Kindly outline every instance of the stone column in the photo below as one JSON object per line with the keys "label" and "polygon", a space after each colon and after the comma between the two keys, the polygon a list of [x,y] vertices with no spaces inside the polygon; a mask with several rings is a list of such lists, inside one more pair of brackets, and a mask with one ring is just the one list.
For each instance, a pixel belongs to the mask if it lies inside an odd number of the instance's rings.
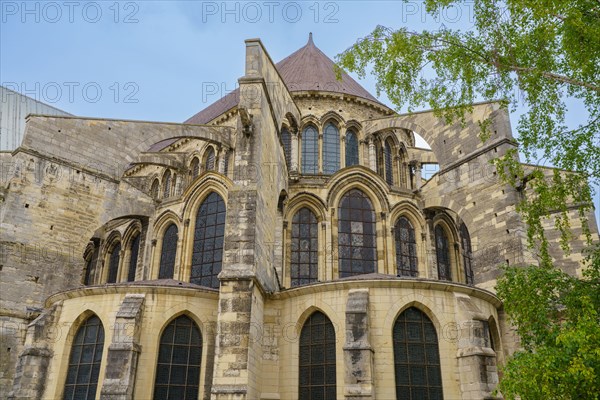
{"label": "stone column", "polygon": [[368,313],[369,293],[368,289],[355,289],[349,291],[346,309],[346,320],[345,324],[346,334],[346,340],[344,347],[345,382],[344,391],[345,398],[354,400],[375,399],[374,372],[374,352],[369,341],[369,328]]}
{"label": "stone column", "polygon": [[109,345],[105,373],[100,395],[101,400],[128,400],[133,399],[136,372],[138,359],[141,349],[139,342],[141,331],[140,327],[145,296],[141,294],[127,294],[124,299],[117,313],[113,333],[112,343]]}
{"label": "stone column", "polygon": [[422,169],[421,171],[422,166],[420,162],[416,161],[412,161],[411,164],[414,167],[415,171],[415,183],[414,190],[420,190],[421,188],[422,174]]}
{"label": "stone column", "polygon": [[298,145],[299,145],[298,129],[294,127],[291,131],[291,168],[290,172],[294,174],[298,174],[299,159],[298,155],[299,149]]}
{"label": "stone column", "polygon": [[225,170],[226,158],[228,155],[228,149],[224,146],[222,146],[219,151],[219,155],[218,172],[222,174],[225,174]]}
{"label": "stone column", "polygon": [[323,173],[323,167],[325,160],[324,161],[323,146],[323,133],[319,133],[318,136],[318,161],[319,159],[318,166],[318,173],[321,174]]}
{"label": "stone column", "polygon": [[368,138],[368,146],[369,164],[369,168],[373,170],[376,174],[377,172],[377,168],[376,151],[374,142],[372,138]]}
{"label": "stone column", "polygon": [[53,355],[50,349],[52,345],[56,340],[56,327],[53,323],[57,320],[60,313],[60,306],[55,306],[51,309],[45,311],[32,322],[28,325],[24,348],[17,361],[13,384],[13,390],[8,393],[8,399],[12,400],[29,399],[40,399],[44,391],[47,378],[47,373],[49,365]]}
{"label": "stone column", "polygon": [[345,155],[346,151],[346,135],[342,135],[340,138],[340,147],[341,145],[340,152],[340,169],[346,167],[346,159]]}
{"label": "stone column", "polygon": [[484,315],[467,295],[455,294],[459,311],[457,321],[459,329],[459,336],[457,356],[459,369],[460,385],[463,399],[501,399],[492,395],[498,383],[498,378],[496,354],[493,349],[489,324]]}

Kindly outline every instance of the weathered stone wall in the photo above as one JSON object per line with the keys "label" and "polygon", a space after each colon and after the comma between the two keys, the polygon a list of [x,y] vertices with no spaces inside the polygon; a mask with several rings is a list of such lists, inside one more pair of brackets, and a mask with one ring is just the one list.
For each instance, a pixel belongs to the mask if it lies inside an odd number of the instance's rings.
{"label": "weathered stone wall", "polygon": [[[52,348],[54,355],[50,362],[43,399],[52,400],[61,398],[68,366],[71,344],[78,327],[86,318],[93,314],[97,315],[102,322],[105,333],[104,349],[97,393],[99,396],[102,386],[107,395],[119,391],[133,390],[133,399],[152,399],[155,378],[160,336],[167,324],[176,317],[182,314],[189,316],[200,328],[203,340],[202,355],[202,372],[206,371],[214,356],[215,325],[218,296],[216,291],[197,288],[165,287],[139,285],[119,285],[107,287],[80,289],[51,297],[47,305],[61,304],[62,312],[53,325],[52,335],[46,341]],[[123,379],[116,382],[113,376],[122,372],[118,365],[112,365],[109,361],[112,351],[125,346],[117,346],[118,343],[138,343],[135,347],[140,350],[135,373],[135,381]],[[127,299],[143,296],[144,302],[139,314],[131,321],[124,321]],[[207,399],[210,395],[210,376],[202,374],[200,380],[200,398]]]}

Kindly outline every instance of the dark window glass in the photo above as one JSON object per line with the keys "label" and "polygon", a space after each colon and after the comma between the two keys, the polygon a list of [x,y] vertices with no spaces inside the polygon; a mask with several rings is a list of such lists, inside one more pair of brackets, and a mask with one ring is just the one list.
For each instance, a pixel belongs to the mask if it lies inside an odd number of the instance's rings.
{"label": "dark window glass", "polygon": [[285,158],[289,169],[290,167],[291,169],[291,135],[288,129],[287,128],[283,128],[281,134],[282,141],[284,152]]}
{"label": "dark window glass", "polygon": [[205,170],[209,171],[215,169],[215,153],[213,148],[209,147],[206,153],[205,158]]}
{"label": "dark window glass", "polygon": [[95,246],[94,249],[88,257],[89,257],[86,262],[86,267],[84,279],[84,285],[90,285],[92,279],[93,273],[92,269],[95,267],[97,259],[99,249],[98,246]]}
{"label": "dark window glass", "polygon": [[430,319],[422,312],[416,308],[412,307],[403,312],[396,321],[393,328],[394,359],[396,390],[396,398],[411,400],[443,400],[439,350],[436,330]]}
{"label": "dark window glass", "polygon": [[158,199],[159,193],[159,189],[160,185],[158,179],[155,179],[152,184],[151,188],[151,192],[150,194],[153,199]]}
{"label": "dark window glass", "polygon": [[436,254],[438,270],[438,278],[441,280],[451,280],[451,270],[450,251],[448,238],[446,233],[444,229],[438,224],[435,228],[435,238]]}
{"label": "dark window glass", "polygon": [[221,270],[222,265],[223,243],[226,211],[224,202],[220,195],[212,191],[201,205],[198,210],[196,217],[192,260],[190,282],[196,284],[208,287],[215,288],[219,288],[219,281],[217,277]]}
{"label": "dark window glass", "polygon": [[199,388],[202,345],[202,337],[198,326],[188,317],[184,315],[172,321],[165,329],[161,336],[154,389],[154,400],[197,400]]}
{"label": "dark window glass", "polygon": [[88,318],[79,328],[75,336],[71,350],[63,398],[65,400],[91,400],[95,399],[103,350],[104,340],[104,330],[100,319],[95,315]]}
{"label": "dark window glass", "polygon": [[356,275],[371,273],[375,272],[377,263],[376,244],[376,231],[375,214],[370,200],[363,192],[357,189],[353,189],[344,195],[339,205],[338,242],[339,273],[341,278]]}
{"label": "dark window glass", "polygon": [[291,250],[291,286],[298,286],[318,281],[318,224],[317,219],[313,212],[308,208],[304,207],[295,214],[292,221]]}
{"label": "dark window glass", "polygon": [[347,131],[346,136],[346,167],[357,165],[359,164],[358,145],[358,141],[357,137],[355,133],[351,131]]}
{"label": "dark window glass", "polygon": [[323,137],[323,170],[324,174],[333,174],[339,169],[340,157],[339,132],[337,128],[332,123],[328,123],[325,127]]}
{"label": "dark window glass", "polygon": [[391,185],[393,184],[393,156],[392,149],[393,147],[389,139],[385,143],[384,155],[385,159],[384,158],[385,168],[385,179],[388,184]]}
{"label": "dark window glass", "polygon": [[400,217],[396,223],[394,230],[396,254],[397,274],[399,276],[409,276],[414,277],[418,276],[417,251],[416,245],[415,230],[406,217]]}
{"label": "dark window glass", "polygon": [[166,230],[164,235],[162,244],[159,274],[159,279],[173,279],[174,274],[175,256],[176,258],[178,235],[178,229],[175,224],[171,224]]}
{"label": "dark window glass", "polygon": [[167,198],[170,197],[171,187],[171,175],[170,171],[166,171],[163,178],[163,198]]}
{"label": "dark window glass", "polygon": [[120,260],[121,244],[117,243],[113,248],[109,258],[109,267],[108,274],[107,283],[114,283],[117,281],[119,262]]}
{"label": "dark window glass", "polygon": [[139,249],[140,243],[140,234],[138,234],[132,242],[130,249],[130,259],[127,280],[129,283],[135,280],[136,269],[138,258]]}
{"label": "dark window glass", "polygon": [[200,170],[200,163],[198,158],[194,157],[194,158],[191,163],[190,169],[192,174],[192,179],[194,179],[199,176]]}
{"label": "dark window glass", "polygon": [[304,131],[302,137],[302,174],[318,174],[318,162],[319,158],[318,145],[318,134],[316,129],[312,126],[308,126]]}
{"label": "dark window glass", "polygon": [[330,320],[321,312],[315,312],[307,320],[302,329],[300,337],[299,366],[299,398],[305,400],[336,400],[336,344],[334,327]]}
{"label": "dark window glass", "polygon": [[474,284],[474,280],[472,255],[472,251],[470,237],[468,230],[464,222],[460,227],[461,246],[463,262],[464,271],[467,284],[472,285]]}

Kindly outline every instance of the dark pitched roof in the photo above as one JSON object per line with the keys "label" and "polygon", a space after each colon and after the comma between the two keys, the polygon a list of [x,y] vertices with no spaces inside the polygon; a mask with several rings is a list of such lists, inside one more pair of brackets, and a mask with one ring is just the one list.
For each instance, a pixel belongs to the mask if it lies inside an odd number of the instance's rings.
{"label": "dark pitched roof", "polygon": [[[307,44],[275,65],[290,92],[311,91],[318,91],[348,94],[362,98],[381,104],[377,99],[346,73],[342,74],[341,81],[336,79],[333,61],[314,45],[311,33]],[[239,104],[239,88],[230,93],[193,116],[184,122],[192,124],[205,124]]]}

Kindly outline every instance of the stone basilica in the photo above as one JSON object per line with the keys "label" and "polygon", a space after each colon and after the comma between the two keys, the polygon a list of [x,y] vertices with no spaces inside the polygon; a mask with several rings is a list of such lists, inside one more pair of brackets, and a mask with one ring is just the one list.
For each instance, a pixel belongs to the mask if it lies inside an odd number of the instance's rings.
{"label": "stone basilica", "polygon": [[[310,39],[306,45],[275,65],[259,39],[246,40],[245,71],[237,89],[181,124],[39,115],[29,115],[23,142],[13,153],[2,153],[1,210],[0,320],[1,329],[0,397],[16,399],[212,399],[216,400],[493,399],[501,364],[519,345],[493,289],[502,265],[536,262],[526,246],[525,227],[514,207],[529,192],[502,184],[489,161],[515,148],[507,112],[496,103],[475,104],[464,124],[448,125],[428,111],[399,115],[376,99],[347,74],[337,81],[332,62]],[[555,261],[571,274],[581,274],[583,241],[578,220],[573,210],[574,251],[569,257],[556,250]],[[491,138],[482,143],[478,121],[491,117]],[[440,166],[435,176],[425,180],[421,169],[428,164]],[[427,140],[431,150],[415,146],[415,133]]]}

